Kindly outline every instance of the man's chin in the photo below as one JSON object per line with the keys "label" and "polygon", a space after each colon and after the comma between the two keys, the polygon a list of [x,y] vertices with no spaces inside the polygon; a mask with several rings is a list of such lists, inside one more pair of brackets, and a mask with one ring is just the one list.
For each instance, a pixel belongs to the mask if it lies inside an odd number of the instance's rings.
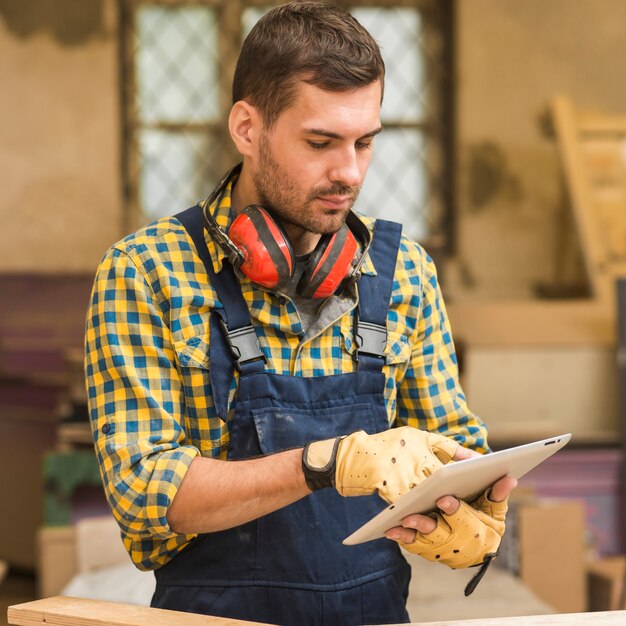
{"label": "man's chin", "polygon": [[334,215],[332,219],[323,220],[323,223],[314,226],[315,230],[310,231],[322,235],[331,235],[337,232],[342,227],[345,222],[347,215],[347,211],[346,213],[336,217]]}
{"label": "man's chin", "polygon": [[319,216],[318,222],[320,230],[319,232],[323,234],[330,234],[339,230],[345,222],[352,207],[352,203],[349,206],[338,209],[327,209],[322,211]]}

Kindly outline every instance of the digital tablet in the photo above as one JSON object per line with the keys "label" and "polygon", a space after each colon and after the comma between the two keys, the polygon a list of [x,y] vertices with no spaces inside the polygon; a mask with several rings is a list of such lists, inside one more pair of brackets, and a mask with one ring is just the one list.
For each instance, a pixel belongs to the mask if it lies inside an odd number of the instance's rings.
{"label": "digital tablet", "polygon": [[519,478],[566,445],[571,438],[571,433],[464,460],[447,464],[441,468],[358,529],[342,542],[346,545],[352,545],[384,537],[385,532],[393,527],[400,526],[402,519],[408,515],[418,513],[428,513],[436,509],[436,502],[440,497],[451,495],[466,501],[472,501],[499,479],[507,475]]}

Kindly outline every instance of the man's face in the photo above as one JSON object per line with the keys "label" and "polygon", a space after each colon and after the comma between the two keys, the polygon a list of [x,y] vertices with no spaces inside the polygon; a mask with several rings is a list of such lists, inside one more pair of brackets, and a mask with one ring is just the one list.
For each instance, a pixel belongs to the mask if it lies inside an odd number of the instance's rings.
{"label": "man's face", "polygon": [[358,195],[371,159],[373,138],[380,130],[380,82],[348,92],[329,92],[301,81],[293,104],[282,113],[270,129],[262,129],[259,137],[257,154],[253,164],[252,177],[260,204],[273,210],[287,227],[296,227],[312,233],[325,234],[337,231],[345,220]]}

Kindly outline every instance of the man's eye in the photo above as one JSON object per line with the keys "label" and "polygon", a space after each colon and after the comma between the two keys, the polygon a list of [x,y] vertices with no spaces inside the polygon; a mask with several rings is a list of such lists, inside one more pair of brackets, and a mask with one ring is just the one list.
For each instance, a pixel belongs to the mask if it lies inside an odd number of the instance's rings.
{"label": "man's eye", "polygon": [[371,140],[367,141],[357,141],[355,145],[357,149],[368,149],[372,147],[373,142],[374,141]]}
{"label": "man's eye", "polygon": [[306,143],[308,143],[310,147],[316,150],[321,150],[325,148],[329,145],[329,142],[319,142],[309,141]]}

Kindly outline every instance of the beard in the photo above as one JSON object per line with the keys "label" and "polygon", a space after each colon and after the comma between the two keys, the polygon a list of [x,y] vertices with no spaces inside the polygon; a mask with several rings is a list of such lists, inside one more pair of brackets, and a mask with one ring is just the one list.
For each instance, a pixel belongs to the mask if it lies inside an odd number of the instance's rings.
{"label": "beard", "polygon": [[[276,162],[271,153],[270,143],[264,132],[259,139],[259,167],[252,177],[261,206],[265,207],[277,216],[281,222],[290,224],[316,234],[332,234],[340,229],[357,198],[361,187],[347,186],[337,182],[326,187],[317,187],[307,192],[297,187],[286,171]],[[333,196],[335,195],[350,196],[350,203],[345,209],[313,209],[313,203],[321,196]]]}

